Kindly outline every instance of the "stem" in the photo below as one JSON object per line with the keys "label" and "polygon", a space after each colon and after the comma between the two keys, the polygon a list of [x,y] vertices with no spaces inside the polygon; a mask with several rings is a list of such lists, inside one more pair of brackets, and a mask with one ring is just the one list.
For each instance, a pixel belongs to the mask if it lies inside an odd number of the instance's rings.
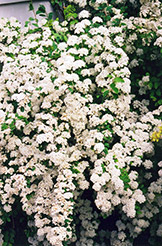
{"label": "stem", "polygon": [[30,1],[33,7],[32,11],[33,11],[34,16],[36,23],[37,21],[37,19],[35,10],[33,5],[33,1],[31,0]]}

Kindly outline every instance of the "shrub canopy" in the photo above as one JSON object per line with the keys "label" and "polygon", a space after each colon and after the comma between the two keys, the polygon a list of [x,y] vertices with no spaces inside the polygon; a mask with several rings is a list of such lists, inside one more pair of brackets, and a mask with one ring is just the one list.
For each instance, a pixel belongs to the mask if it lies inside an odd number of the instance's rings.
{"label": "shrub canopy", "polygon": [[[1,231],[0,238],[2,245],[13,245],[14,239],[14,232],[11,224],[17,219],[13,210],[14,204],[20,204],[28,222],[26,232],[30,245],[51,246],[73,245],[80,246],[105,246],[109,244],[113,246],[132,246],[135,238],[143,231],[149,228],[149,245],[159,245],[162,230],[161,217],[162,162],[160,157],[162,104],[161,94],[162,90],[161,79],[162,21],[161,13],[162,5],[158,0],[147,0],[133,1],[119,0],[115,1],[97,0],[85,1],[72,0],[68,1],[51,1],[53,6],[57,8],[59,17],[61,11],[64,21],[52,20],[52,14],[46,13],[44,6],[40,6],[36,13],[46,17],[41,20],[31,18],[23,28],[14,17],[0,19],[0,60],[1,64],[0,85],[0,156],[0,195]],[[111,221],[112,226],[102,225]],[[10,226],[10,229],[6,235],[6,226]],[[30,9],[34,10],[31,2]]]}

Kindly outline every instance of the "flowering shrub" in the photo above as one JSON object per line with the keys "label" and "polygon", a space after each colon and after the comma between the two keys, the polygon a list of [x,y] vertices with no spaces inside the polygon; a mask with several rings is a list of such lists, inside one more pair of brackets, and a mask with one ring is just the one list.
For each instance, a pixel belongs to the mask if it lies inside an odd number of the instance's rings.
{"label": "flowering shrub", "polygon": [[[53,21],[50,15],[46,18],[39,21],[31,18],[23,28],[15,18],[0,19],[0,60],[1,64],[0,85],[1,90],[0,113],[0,156],[0,196],[1,232],[0,237],[1,245],[12,246],[14,241],[13,226],[10,238],[5,231],[7,223],[13,222],[14,204],[21,204],[27,220],[26,234],[30,245],[55,246],[69,245],[84,246],[105,246],[109,244],[113,246],[129,246],[133,245],[135,238],[148,228],[150,229],[149,245],[159,245],[162,234],[161,213],[162,201],[161,197],[162,183],[162,162],[159,155],[160,141],[154,144],[151,140],[152,133],[161,125],[162,108],[160,76],[160,50],[162,46],[161,4],[159,0],[151,1],[118,1],[95,0],[87,1],[70,0],[66,2],[64,13],[65,20],[61,22],[57,19]],[[126,7],[125,2],[135,12],[137,16],[131,16],[130,11]],[[39,12],[44,12],[44,8],[40,8]],[[106,225],[111,222],[113,226]]]}

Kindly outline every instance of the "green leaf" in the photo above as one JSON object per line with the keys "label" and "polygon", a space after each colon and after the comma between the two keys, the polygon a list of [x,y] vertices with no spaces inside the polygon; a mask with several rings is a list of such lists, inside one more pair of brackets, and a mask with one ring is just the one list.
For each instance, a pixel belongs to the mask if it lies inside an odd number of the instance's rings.
{"label": "green leaf", "polygon": [[48,15],[48,20],[54,19],[53,18],[53,12],[50,12]]}
{"label": "green leaf", "polygon": [[29,21],[25,21],[25,27],[28,27],[28,25],[30,22]]}
{"label": "green leaf", "polygon": [[120,168],[121,174],[120,176],[119,176],[122,181],[123,181],[124,185],[124,190],[126,190],[131,186],[129,184],[130,180],[129,176],[127,172],[126,168]]}
{"label": "green leaf", "polygon": [[6,53],[7,56],[12,58],[13,60],[15,57],[16,56],[12,53]]}
{"label": "green leaf", "polygon": [[161,90],[159,88],[156,92],[156,95],[160,97],[161,95]]}
{"label": "green leaf", "polygon": [[16,113],[16,117],[20,120],[24,121],[26,125],[30,123],[29,122],[26,117],[19,115]]}
{"label": "green leaf", "polygon": [[150,81],[148,85],[151,90],[153,86],[153,85],[152,81],[151,83]]}
{"label": "green leaf", "polygon": [[162,99],[161,99],[159,100],[158,101],[158,105],[162,105]]}
{"label": "green leaf", "polygon": [[15,125],[15,121],[14,119],[11,123],[10,125],[9,123],[9,126],[12,132],[16,127]]}
{"label": "green leaf", "polygon": [[154,88],[157,89],[159,86],[159,82],[156,80],[154,84]]}
{"label": "green leaf", "polygon": [[33,17],[29,17],[29,21],[34,21],[35,19]]}
{"label": "green leaf", "polygon": [[78,23],[78,20],[72,20],[71,22],[70,20],[70,25],[74,25],[74,24]]}
{"label": "green leaf", "polygon": [[43,13],[45,14],[46,12],[45,6],[44,5],[40,5],[37,11],[36,10],[36,14]]}
{"label": "green leaf", "polygon": [[11,220],[8,216],[7,221],[10,222],[11,222]]}
{"label": "green leaf", "polygon": [[155,96],[151,95],[150,98],[154,101],[158,100],[157,99]]}
{"label": "green leaf", "polygon": [[114,83],[120,83],[118,82],[123,83],[126,82],[122,79],[123,78],[117,77],[114,79]]}
{"label": "green leaf", "polygon": [[69,87],[68,90],[72,93],[73,93],[73,89]]}
{"label": "green leaf", "polygon": [[29,11],[33,11],[34,9],[32,2],[30,2],[29,5]]}
{"label": "green leaf", "polygon": [[8,124],[4,123],[1,125],[1,129],[2,131],[8,128]]}
{"label": "green leaf", "polygon": [[34,23],[32,23],[32,25],[38,27],[38,24]]}
{"label": "green leaf", "polygon": [[107,214],[102,214],[103,219],[105,219],[109,216]]}
{"label": "green leaf", "polygon": [[113,6],[109,6],[105,9],[108,11],[109,11],[113,12],[112,11]]}
{"label": "green leaf", "polygon": [[26,195],[26,197],[29,201],[31,198],[35,193],[33,192],[31,193]]}
{"label": "green leaf", "polygon": [[8,242],[3,242],[2,246],[7,246]]}
{"label": "green leaf", "polygon": [[76,174],[81,172],[77,169],[72,167],[71,168],[72,173],[76,173]]}
{"label": "green leaf", "polygon": [[106,172],[106,169],[103,162],[101,165],[103,173]]}
{"label": "green leaf", "polygon": [[104,143],[104,147],[105,145],[108,149],[109,148],[109,144],[108,143]]}
{"label": "green leaf", "polygon": [[38,87],[37,86],[36,91],[41,91],[42,89],[42,87]]}
{"label": "green leaf", "polygon": [[106,155],[108,154],[108,148],[104,148],[104,150],[103,150]]}
{"label": "green leaf", "polygon": [[110,90],[106,90],[105,92],[104,90],[103,97],[106,97],[108,95],[109,91]]}
{"label": "green leaf", "polygon": [[64,35],[63,38],[66,43],[68,39],[66,35]]}
{"label": "green leaf", "polygon": [[115,86],[115,83],[111,83],[113,84],[110,84],[110,86],[114,92],[114,93],[118,94],[119,92],[118,88]]}
{"label": "green leaf", "polygon": [[20,109],[22,113],[23,111],[24,113],[24,109],[25,110],[23,106],[22,105]]}
{"label": "green leaf", "polygon": [[52,46],[54,50],[57,49],[57,46],[55,42],[54,41]]}
{"label": "green leaf", "polygon": [[44,17],[46,17],[46,14],[40,12],[39,15],[39,16]]}

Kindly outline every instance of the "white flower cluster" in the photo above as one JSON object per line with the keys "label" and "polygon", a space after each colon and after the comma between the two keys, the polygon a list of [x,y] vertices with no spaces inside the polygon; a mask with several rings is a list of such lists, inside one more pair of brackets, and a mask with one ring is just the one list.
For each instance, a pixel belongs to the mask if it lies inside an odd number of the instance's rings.
{"label": "white flower cluster", "polygon": [[[149,100],[134,100],[135,95],[131,95],[131,74],[130,70],[138,66],[143,52],[142,48],[136,50],[134,43],[138,38],[136,32],[146,33],[153,29],[159,38],[160,34],[157,18],[159,4],[156,0],[156,12],[151,28],[149,19],[144,18],[148,14],[152,15],[148,6],[146,15],[143,9],[147,3],[141,7],[141,17],[125,19],[118,9],[113,8],[114,17],[105,24],[99,15],[91,18],[91,14],[86,10],[80,11],[78,23],[69,26],[68,22],[49,21],[45,20],[39,21],[34,29],[29,26],[21,29],[18,21],[13,18],[0,20],[0,61],[2,65],[2,70],[0,74],[0,195],[0,215],[11,212],[15,200],[19,197],[22,204],[22,208],[31,219],[29,227],[35,226],[37,233],[33,238],[29,237],[30,245],[53,246],[63,246],[65,242],[74,243],[78,246],[97,246],[96,237],[100,237],[100,245],[105,246],[104,235],[98,236],[99,219],[107,217],[112,214],[115,209],[119,211],[121,219],[116,222],[117,231],[113,230],[110,234],[111,246],[124,245],[132,245],[127,234],[128,230],[131,238],[135,238],[144,229],[148,227],[154,215],[157,215],[162,205],[161,200],[162,181],[161,162],[155,164],[153,157],[155,153],[154,146],[150,139],[150,135],[154,128],[160,125],[162,121],[155,116],[162,114],[162,106],[155,110],[149,111]],[[104,0],[88,1],[69,0],[81,7],[86,7],[88,3],[95,9],[108,2]],[[140,88],[139,94],[143,96],[148,88],[149,76],[145,75],[139,82]],[[124,25],[116,26],[112,23],[119,17]],[[136,58],[130,61],[128,55],[136,51]],[[153,179],[151,173],[156,164],[157,173]],[[156,232],[159,237],[161,231],[161,225]],[[141,29],[136,30],[136,24],[141,25]],[[158,38],[155,45],[161,45]],[[0,243],[4,238],[0,233]],[[3,220],[0,224],[3,229]],[[142,45],[145,46],[145,38]]]}

